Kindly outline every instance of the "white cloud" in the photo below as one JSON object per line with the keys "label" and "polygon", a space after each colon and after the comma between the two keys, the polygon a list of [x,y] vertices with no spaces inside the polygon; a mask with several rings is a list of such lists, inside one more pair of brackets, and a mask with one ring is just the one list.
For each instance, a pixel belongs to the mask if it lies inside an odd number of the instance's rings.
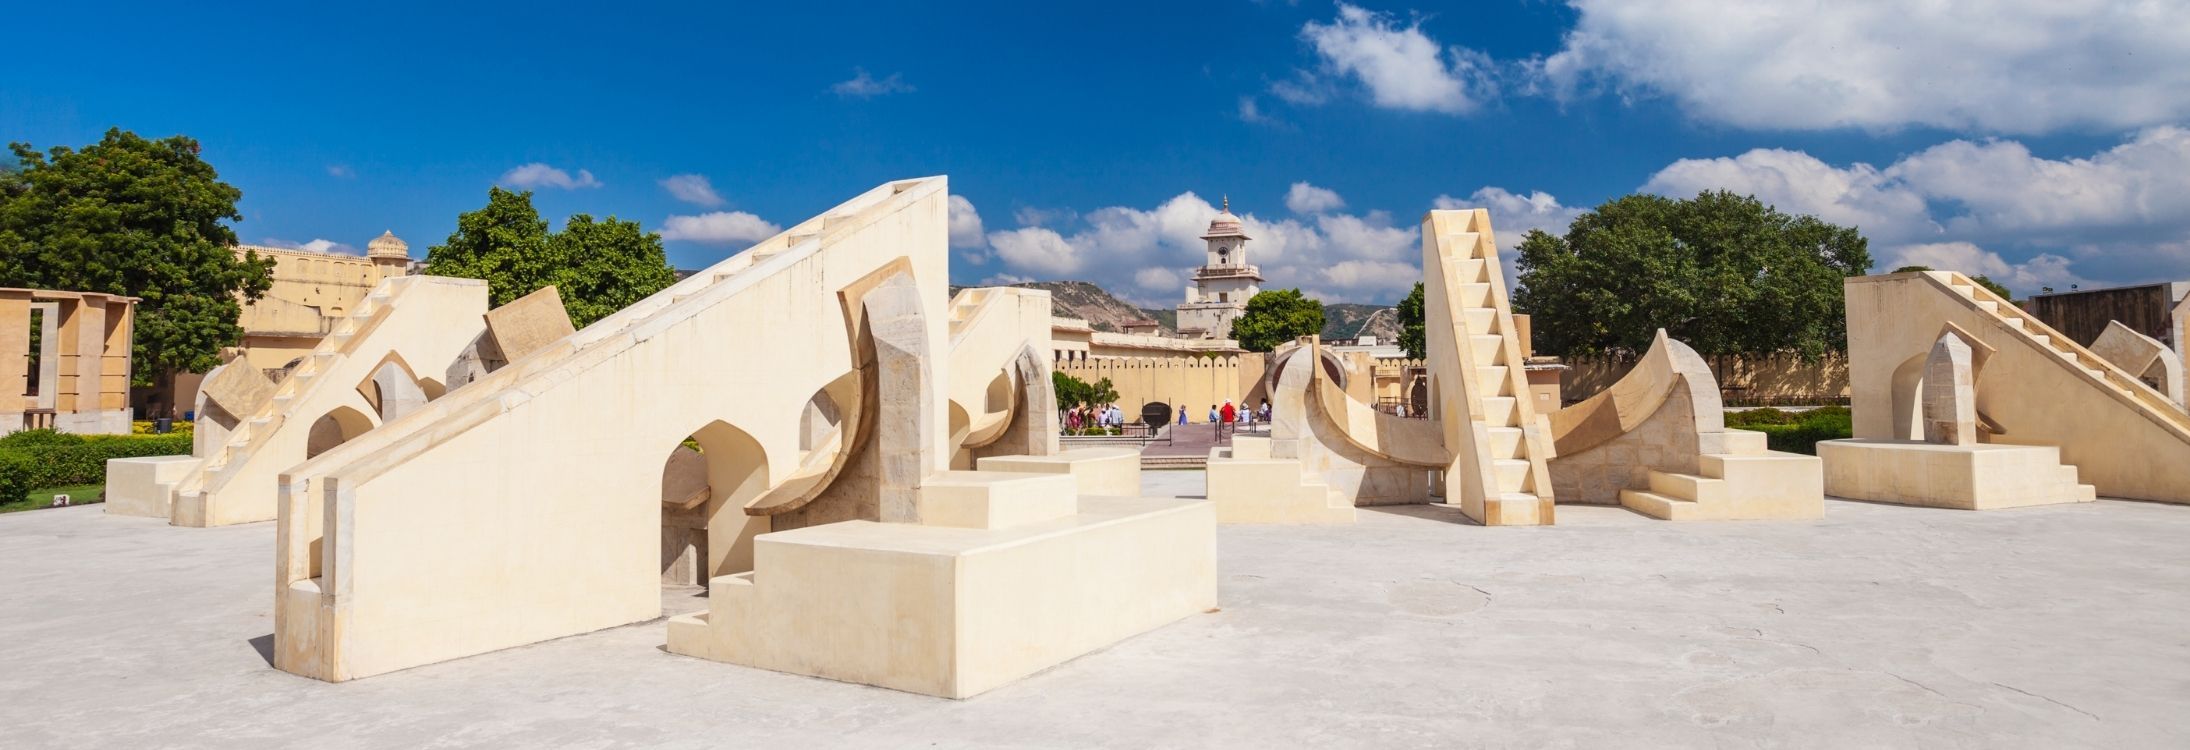
{"label": "white cloud", "polygon": [[2016,133],[2135,128],[2190,118],[2190,6],[2181,2],[2102,0],[1856,0],[1732,3],[1721,0],[1567,0],[1579,13],[1559,52],[1533,63],[1542,83],[1564,98],[1600,86],[1628,95],[1664,95],[1696,118],[1748,128],[1789,129],[1926,127]]}
{"label": "white cloud", "polygon": [[[1423,33],[1418,23],[1400,26],[1392,17],[1341,2],[1337,18],[1331,23],[1308,22],[1300,34],[1315,50],[1326,68],[1336,75],[1351,76],[1366,86],[1374,104],[1386,108],[1459,114],[1471,111],[1496,92],[1490,78],[1491,61],[1480,53],[1458,47],[1446,48]],[[1298,104],[1314,98],[1314,88],[1273,87],[1273,93]]]}
{"label": "white cloud", "polygon": [[1268,90],[1281,100],[1300,106],[1313,106],[1320,105],[1328,101],[1332,93],[1330,83],[1314,73],[1304,70],[1296,70],[1293,78],[1271,82]]}
{"label": "white cloud", "polygon": [[1250,96],[1241,96],[1238,100],[1238,106],[1237,113],[1240,120],[1250,123],[1269,123],[1274,121],[1269,116],[1261,111],[1259,106],[1254,98]]}
{"label": "white cloud", "polygon": [[1289,210],[1299,214],[1317,214],[1342,208],[1346,205],[1343,200],[1335,191],[1315,186],[1303,181],[1291,184],[1285,199],[1285,204]]}
{"label": "white cloud", "polygon": [[978,248],[984,246],[984,229],[983,222],[974,205],[967,199],[962,196],[953,194],[948,197],[948,223],[949,245],[955,248]]}
{"label": "white cloud", "polygon": [[1080,269],[1083,262],[1078,249],[1066,241],[1055,231],[1041,227],[1025,227],[1017,229],[995,232],[988,235],[988,241],[998,257],[1011,267],[1051,277],[1074,273]]}
{"label": "white cloud", "polygon": [[1497,186],[1487,186],[1477,190],[1464,199],[1441,194],[1433,202],[1433,207],[1439,209],[1483,208],[1489,210],[1498,246],[1505,252],[1509,263],[1508,280],[1512,280],[1510,265],[1513,251],[1531,230],[1540,230],[1555,235],[1564,235],[1573,220],[1587,209],[1562,205],[1553,195],[1540,191],[1533,191],[1526,195],[1517,194]]}
{"label": "white cloud", "polygon": [[[1038,225],[988,234],[997,256],[1011,271],[1041,278],[1091,280],[1139,305],[1174,305],[1185,284],[1185,273],[1205,261],[1206,243],[1200,238],[1219,209],[1189,191],[1148,209],[1120,206],[1099,208],[1058,226],[1066,231]],[[1247,246],[1249,260],[1260,267],[1267,279],[1265,288],[1297,287],[1321,299],[1392,303],[1419,279],[1417,230],[1410,226],[1392,226],[1390,216],[1379,211],[1360,215],[1329,213],[1306,217],[1266,220],[1250,212],[1240,214],[1244,230],[1252,239]]]}
{"label": "white cloud", "polygon": [[1682,159],[1657,172],[1640,188],[1644,191],[1683,199],[1707,190],[1720,189],[1753,196],[1786,212],[1810,214],[1832,223],[1860,228],[1869,238],[1891,242],[1927,241],[1940,236],[1924,199],[1886,173],[1861,162],[1845,168],[1834,167],[1803,152],[1774,149],[1755,149],[1733,158]]}
{"label": "white cloud", "polygon": [[350,166],[341,164],[331,164],[326,167],[326,171],[329,176],[341,179],[350,179],[355,177],[355,171]]}
{"label": "white cloud", "polygon": [[1891,256],[1882,257],[1875,270],[1881,272],[1912,265],[1926,266],[1938,270],[1951,270],[1970,275],[1983,275],[2021,294],[2035,293],[2048,286],[2065,292],[2073,284],[2090,284],[2090,280],[2079,277],[2070,269],[2071,261],[2067,258],[2049,253],[2042,253],[2022,263],[2010,263],[1997,254],[1967,242],[1947,242],[1912,245],[1894,249]]}
{"label": "white cloud", "polygon": [[262,241],[265,246],[283,249],[299,250],[316,253],[344,255],[356,255],[360,254],[357,248],[347,244],[326,239],[313,239],[302,243],[276,238],[267,238]]}
{"label": "white cloud", "polygon": [[1185,285],[1181,274],[1171,268],[1151,266],[1137,271],[1134,275],[1134,283],[1145,290],[1182,293]]}
{"label": "white cloud", "polygon": [[889,94],[914,92],[915,88],[902,80],[902,73],[893,73],[883,79],[876,79],[862,68],[855,68],[854,78],[833,84],[830,90],[840,97],[866,99]]}
{"label": "white cloud", "polygon": [[[1990,275],[2021,294],[2068,283],[2132,283],[2178,279],[2190,274],[2190,130],[2160,126],[2135,134],[2122,144],[2086,157],[2051,159],[2035,155],[2022,142],[1954,140],[1921,150],[1881,169],[1861,163],[1836,167],[1801,152],[1759,149],[1732,158],[1681,160],[1655,174],[1642,189],[1682,198],[1708,188],[1753,194],[1786,212],[1811,214],[1838,224],[1859,226],[1871,243],[1878,270],[1912,264]],[[1892,262],[1914,255],[1938,262]]]}
{"label": "white cloud", "polygon": [[705,207],[716,207],[724,205],[726,201],[716,192],[708,178],[698,174],[680,174],[661,180],[659,184],[679,201]]}
{"label": "white cloud", "polygon": [[543,163],[533,162],[514,168],[503,174],[497,182],[521,189],[536,189],[551,188],[567,190],[602,187],[601,183],[588,171],[583,169],[578,170],[575,177],[570,173]]}
{"label": "white cloud", "polygon": [[1045,209],[1029,206],[1022,206],[1014,211],[1014,218],[1020,226],[1043,226],[1055,222],[1068,222],[1077,218],[1077,212],[1067,209]]}
{"label": "white cloud", "polygon": [[695,215],[677,215],[666,218],[660,235],[666,240],[677,240],[711,244],[753,244],[780,233],[782,228],[753,214],[740,211],[718,211]]}

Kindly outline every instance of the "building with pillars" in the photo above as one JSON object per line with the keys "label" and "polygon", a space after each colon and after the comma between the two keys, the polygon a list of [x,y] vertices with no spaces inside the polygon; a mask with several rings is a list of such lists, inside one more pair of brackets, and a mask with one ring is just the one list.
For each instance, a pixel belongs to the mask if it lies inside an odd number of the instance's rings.
{"label": "building with pillars", "polygon": [[129,402],[135,305],[139,298],[98,293],[8,288],[0,290],[0,435],[24,429],[47,428],[82,434],[129,434],[133,415]]}
{"label": "building with pillars", "polygon": [[1180,334],[1188,338],[1213,339],[1230,339],[1232,322],[1243,313],[1249,300],[1260,291],[1259,285],[1263,280],[1258,268],[1247,261],[1246,243],[1252,238],[1245,234],[1239,217],[1230,212],[1227,198],[1220,213],[1213,219],[1203,238],[1207,244],[1205,265],[1194,272],[1193,286],[1187,288],[1185,302],[1177,309],[1177,322]]}

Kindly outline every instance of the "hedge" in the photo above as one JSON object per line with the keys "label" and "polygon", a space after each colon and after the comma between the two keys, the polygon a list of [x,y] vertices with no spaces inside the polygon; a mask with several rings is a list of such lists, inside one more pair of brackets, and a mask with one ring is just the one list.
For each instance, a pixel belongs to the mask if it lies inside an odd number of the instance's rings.
{"label": "hedge", "polygon": [[1730,412],[1726,416],[1726,425],[1731,428],[1755,430],[1766,434],[1769,448],[1778,451],[1815,455],[1817,441],[1848,438],[1852,436],[1852,413],[1847,407],[1829,406],[1802,412],[1790,412],[1769,408]]}
{"label": "hedge", "polygon": [[23,502],[31,490],[67,485],[104,484],[107,459],[188,454],[192,447],[192,436],[188,433],[161,435],[97,435],[87,436],[59,433],[49,430],[31,430],[0,437],[0,503]]}

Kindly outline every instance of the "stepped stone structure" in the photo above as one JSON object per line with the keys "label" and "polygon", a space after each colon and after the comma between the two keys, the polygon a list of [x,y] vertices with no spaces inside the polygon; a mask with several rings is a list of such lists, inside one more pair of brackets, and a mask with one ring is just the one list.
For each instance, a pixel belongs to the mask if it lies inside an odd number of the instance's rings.
{"label": "stepped stone structure", "polygon": [[[888,183],[472,381],[408,415],[287,469],[279,479],[274,664],[294,673],[336,682],[659,617],[661,579],[681,566],[708,583],[708,609],[670,619],[667,648],[675,653],[954,698],[969,696],[1215,605],[1214,517],[1210,503],[1139,498],[1133,451],[1058,452],[1049,384],[1048,301],[1042,295],[974,289],[947,300],[947,188],[942,177]],[[610,415],[575,428],[580,415]]]}
{"label": "stepped stone structure", "polygon": [[1813,519],[1822,516],[1823,496],[1822,464],[1816,457],[1768,450],[1764,433],[1725,428],[1718,386],[1707,363],[1692,349],[1659,330],[1652,347],[1619,382],[1590,398],[1550,415],[1556,457],[1549,464],[1557,499],[1562,503],[1617,504],[1655,518],[1681,520]]}
{"label": "stepped stone structure", "polygon": [[1854,438],[1820,443],[1828,494],[1856,499],[1970,509],[1984,509],[2091,500],[2095,495],[2170,502],[2190,502],[2190,473],[2174,469],[2190,463],[2190,420],[2176,402],[2108,359],[2081,346],[1959,273],[1930,271],[1852,278],[1846,281]]}
{"label": "stepped stone structure", "polygon": [[53,429],[63,432],[89,434],[130,434],[133,415],[128,399],[132,367],[135,305],[139,298],[97,293],[0,287],[0,436],[24,429]]}
{"label": "stepped stone structure", "polygon": [[2154,338],[2138,332],[2116,321],[2110,321],[2108,326],[2090,347],[2091,351],[2140,380],[2178,405],[2185,404],[2184,358],[2170,347]]}
{"label": "stepped stone structure", "polygon": [[1222,519],[1234,521],[1349,521],[1354,506],[1429,502],[1437,493],[1470,518],[1487,525],[1535,525],[1553,522],[1550,426],[1531,404],[1518,331],[1512,316],[1487,210],[1434,210],[1423,221],[1426,344],[1425,419],[1411,419],[1380,411],[1347,393],[1315,340],[1306,340],[1273,367],[1273,426],[1269,442],[1237,441],[1232,449],[1214,448],[1210,460],[1208,493]]}
{"label": "stepped stone structure", "polygon": [[213,526],[273,520],[277,514],[277,478],[283,470],[411,412],[446,393],[452,378],[461,381],[503,363],[519,342],[496,344],[497,331],[508,341],[513,329],[544,335],[573,330],[554,287],[547,287],[490,313],[487,283],[479,280],[423,276],[385,277],[278,383],[244,356],[208,372],[198,389],[193,455],[110,460],[107,513],[163,517],[180,526]]}

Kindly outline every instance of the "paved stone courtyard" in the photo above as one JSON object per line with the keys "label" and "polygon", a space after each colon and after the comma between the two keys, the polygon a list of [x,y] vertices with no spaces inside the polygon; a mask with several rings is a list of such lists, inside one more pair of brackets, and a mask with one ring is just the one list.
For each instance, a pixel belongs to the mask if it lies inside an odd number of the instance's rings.
{"label": "paved stone courtyard", "polygon": [[[0,747],[220,747],[1437,747],[1468,746],[2190,747],[2190,507],[2123,502],[1978,513],[1829,501],[1823,522],[1662,523],[1617,509],[1562,506],[1557,527],[1490,529],[1461,524],[1457,513],[1427,507],[1365,512],[1355,527],[1220,527],[1222,611],[1188,619],[962,703],[668,655],[661,622],[623,627],[342,684],[323,684],[269,668],[273,524],[192,530],[104,514],[95,506],[0,515],[0,716]],[[1150,494],[1199,495],[1200,472],[1147,472]]]}

